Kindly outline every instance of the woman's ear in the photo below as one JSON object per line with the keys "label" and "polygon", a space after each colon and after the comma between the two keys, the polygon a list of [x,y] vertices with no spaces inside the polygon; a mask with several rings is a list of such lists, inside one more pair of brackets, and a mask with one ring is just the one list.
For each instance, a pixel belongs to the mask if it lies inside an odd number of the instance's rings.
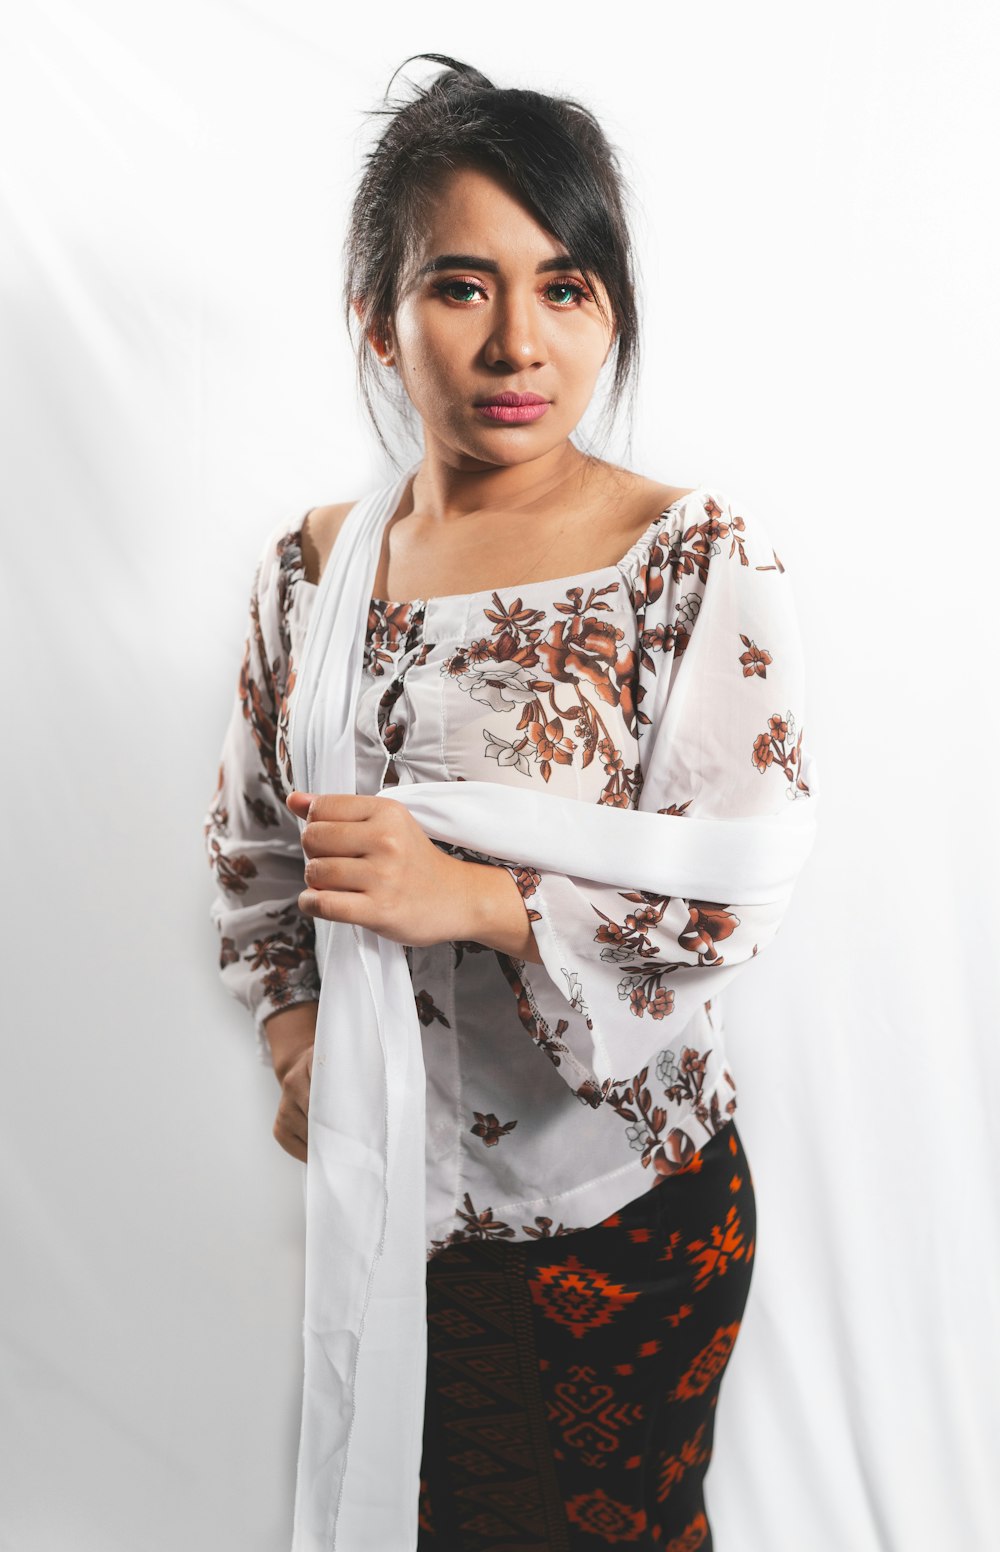
{"label": "woman's ear", "polygon": [[[366,339],[381,365],[388,367],[393,365],[395,360],[391,331],[387,326],[373,326],[366,329]],[[351,304],[360,324],[365,325],[363,300],[356,298]]]}

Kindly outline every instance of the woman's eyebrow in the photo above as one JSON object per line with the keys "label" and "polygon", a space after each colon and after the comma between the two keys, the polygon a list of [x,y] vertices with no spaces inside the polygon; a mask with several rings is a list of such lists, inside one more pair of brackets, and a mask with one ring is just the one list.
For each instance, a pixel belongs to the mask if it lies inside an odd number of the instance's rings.
{"label": "woman's eyebrow", "polygon": [[[452,268],[470,268],[494,274],[499,273],[499,266],[496,261],[479,256],[464,254],[443,254],[437,256],[421,267],[418,273],[422,275]],[[570,255],[563,254],[541,261],[536,267],[537,274],[570,268],[576,269],[580,267]]]}

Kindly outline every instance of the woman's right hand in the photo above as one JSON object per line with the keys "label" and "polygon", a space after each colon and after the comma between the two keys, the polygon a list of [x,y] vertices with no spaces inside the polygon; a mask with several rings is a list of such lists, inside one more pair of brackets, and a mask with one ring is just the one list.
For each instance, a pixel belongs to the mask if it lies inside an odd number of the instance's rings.
{"label": "woman's right hand", "polygon": [[313,1055],[318,1007],[318,1002],[311,1001],[295,1005],[272,1015],[264,1021],[264,1028],[271,1051],[274,1070],[282,1090],[272,1134],[284,1150],[302,1162],[307,1161],[308,1115]]}

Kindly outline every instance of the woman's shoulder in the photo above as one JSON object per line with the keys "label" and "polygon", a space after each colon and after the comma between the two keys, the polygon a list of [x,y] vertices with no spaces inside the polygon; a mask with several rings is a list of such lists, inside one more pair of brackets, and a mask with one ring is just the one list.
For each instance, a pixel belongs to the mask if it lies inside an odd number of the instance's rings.
{"label": "woman's shoulder", "polygon": [[346,516],[354,505],[354,500],[338,503],[313,507],[304,517],[300,526],[299,539],[305,580],[313,584],[317,584]]}
{"label": "woman's shoulder", "polygon": [[355,503],[346,502],[309,508],[300,516],[282,519],[267,530],[259,546],[255,564],[253,592],[260,605],[287,610],[294,594],[317,584],[328,556],[345,517]]}
{"label": "woman's shoulder", "polygon": [[735,560],[743,567],[751,566],[751,556],[757,570],[783,570],[774,553],[769,533],[769,524],[754,502],[748,504],[726,487],[714,482],[707,482],[679,492],[668,500],[661,514],[669,520],[670,531],[676,533],[676,543],[697,548],[706,563],[713,556],[724,555],[727,560]]}

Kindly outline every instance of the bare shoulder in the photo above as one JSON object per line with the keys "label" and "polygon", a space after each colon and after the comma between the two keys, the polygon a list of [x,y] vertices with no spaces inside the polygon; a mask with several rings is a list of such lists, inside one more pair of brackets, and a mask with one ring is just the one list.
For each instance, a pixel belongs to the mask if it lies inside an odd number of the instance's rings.
{"label": "bare shoulder", "polygon": [[303,565],[306,580],[312,583],[318,583],[344,520],[355,503],[349,502],[314,507],[307,514],[303,521],[301,529],[301,546]]}
{"label": "bare shoulder", "polygon": [[624,534],[633,530],[640,535],[654,517],[699,488],[674,485],[652,479],[615,465],[604,465],[608,495],[614,508],[619,512]]}
{"label": "bare shoulder", "polygon": [[642,481],[645,488],[642,493],[642,505],[647,512],[662,511],[691,494],[699,488],[668,485],[652,480]]}

